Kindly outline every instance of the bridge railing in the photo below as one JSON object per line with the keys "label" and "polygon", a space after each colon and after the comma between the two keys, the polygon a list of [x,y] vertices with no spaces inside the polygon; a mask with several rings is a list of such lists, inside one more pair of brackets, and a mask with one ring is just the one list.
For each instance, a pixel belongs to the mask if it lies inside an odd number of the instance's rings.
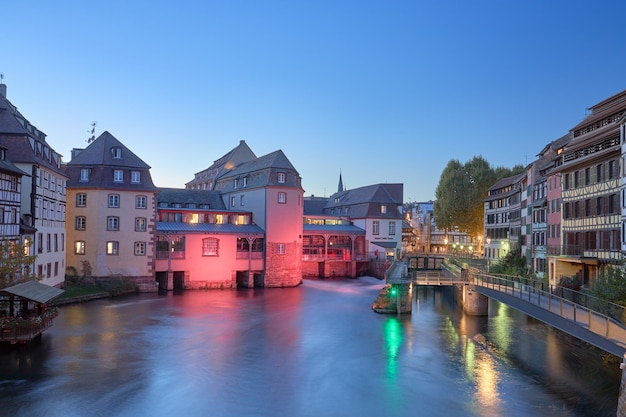
{"label": "bridge railing", "polygon": [[516,280],[479,273],[472,273],[469,280],[472,284],[495,290],[518,298],[538,306],[587,328],[591,331],[622,346],[626,346],[626,328],[621,322],[610,316],[562,297],[544,289],[532,282],[526,283],[521,280]]}

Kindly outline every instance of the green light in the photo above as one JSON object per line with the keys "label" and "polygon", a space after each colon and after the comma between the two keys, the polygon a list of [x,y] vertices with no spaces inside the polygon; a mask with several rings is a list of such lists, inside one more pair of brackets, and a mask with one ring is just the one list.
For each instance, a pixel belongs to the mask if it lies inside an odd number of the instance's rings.
{"label": "green light", "polygon": [[390,294],[393,296],[395,296],[397,293],[397,289],[394,287],[393,286],[390,290]]}

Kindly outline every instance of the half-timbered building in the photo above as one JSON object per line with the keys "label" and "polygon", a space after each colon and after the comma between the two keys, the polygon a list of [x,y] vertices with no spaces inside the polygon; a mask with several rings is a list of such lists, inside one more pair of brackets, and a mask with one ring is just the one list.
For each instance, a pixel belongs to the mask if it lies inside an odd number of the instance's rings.
{"label": "half-timbered building", "polygon": [[618,262],[622,259],[620,233],[622,218],[620,203],[621,176],[620,171],[621,147],[620,127],[626,107],[626,90],[591,107],[588,116],[580,123],[570,130],[571,138],[557,161],[558,166],[554,168],[554,174],[560,174],[562,185],[561,195],[562,201],[562,244],[560,253],[549,257],[551,284],[557,285],[563,277],[578,277],[582,285],[586,285],[597,277],[599,265]]}

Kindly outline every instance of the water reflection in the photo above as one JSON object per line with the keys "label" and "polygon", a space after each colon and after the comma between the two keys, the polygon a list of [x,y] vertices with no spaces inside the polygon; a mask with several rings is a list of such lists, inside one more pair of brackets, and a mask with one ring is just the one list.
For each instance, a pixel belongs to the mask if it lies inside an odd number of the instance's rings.
{"label": "water reflection", "polygon": [[306,281],[301,287],[288,289],[191,292],[180,295],[147,295],[64,307],[54,326],[45,333],[40,346],[0,353],[0,409],[3,415],[20,416],[213,416],[359,416],[462,416],[488,417],[506,415],[512,417],[615,416],[620,367],[602,362],[599,353],[509,308],[490,304],[490,317],[465,316],[454,304],[450,290],[428,289],[417,291],[412,315],[379,315],[369,309],[383,283],[371,278],[352,280]]}

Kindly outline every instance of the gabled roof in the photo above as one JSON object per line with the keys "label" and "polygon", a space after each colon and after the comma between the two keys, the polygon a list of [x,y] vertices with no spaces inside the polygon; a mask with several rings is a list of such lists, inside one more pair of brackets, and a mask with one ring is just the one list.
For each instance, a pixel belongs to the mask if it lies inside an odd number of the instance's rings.
{"label": "gabled roof", "polygon": [[[131,151],[115,137],[107,131],[105,131],[84,149],[74,156],[71,161],[66,164],[69,166],[95,166],[99,165],[143,169],[150,169],[150,166],[148,165]],[[111,150],[113,148],[121,148],[121,158],[115,158]]]}
{"label": "gabled roof", "polygon": [[212,165],[201,171],[196,173],[194,179],[185,184],[187,185],[191,185],[197,182],[203,182],[210,178],[214,179],[222,175],[229,170],[244,162],[256,159],[256,155],[254,153],[249,147],[244,140],[241,140],[238,146],[234,148],[218,159],[214,161]]}
{"label": "gabled roof", "polygon": [[244,162],[238,165],[231,170],[225,172],[219,179],[228,178],[269,168],[291,170],[296,171],[294,167],[285,155],[281,149],[249,161]]}
{"label": "gabled roof", "polygon": [[327,208],[368,203],[395,204],[399,205],[403,204],[403,184],[399,183],[381,183],[348,190],[331,195],[328,201]]}
{"label": "gabled roof", "polygon": [[46,303],[62,294],[64,291],[60,289],[34,281],[28,281],[23,283],[22,283],[0,290],[0,294],[5,294],[12,295],[30,300],[39,303]]}
{"label": "gabled roof", "polygon": [[0,134],[23,135],[45,142],[45,134],[38,129],[29,122],[6,97],[6,84],[0,84]]}

